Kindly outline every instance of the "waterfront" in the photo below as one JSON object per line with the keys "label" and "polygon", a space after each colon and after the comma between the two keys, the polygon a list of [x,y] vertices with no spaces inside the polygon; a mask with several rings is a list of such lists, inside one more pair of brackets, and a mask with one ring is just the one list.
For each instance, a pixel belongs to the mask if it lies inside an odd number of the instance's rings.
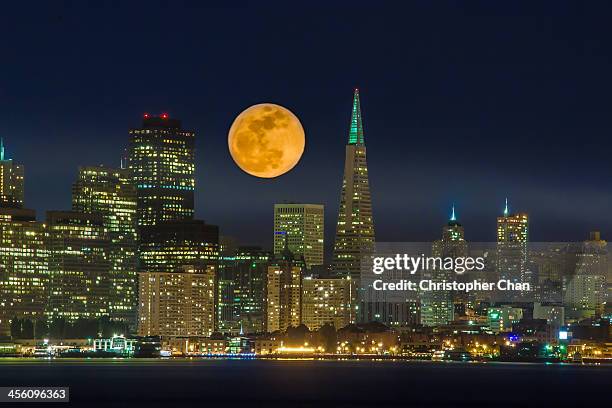
{"label": "waterfront", "polygon": [[330,406],[513,406],[551,406],[559,404],[581,406],[607,400],[612,381],[612,367],[562,364],[422,362],[392,361],[253,360],[212,360],[206,359],[132,360],[71,360],[0,359],[0,386],[70,386],[71,406],[181,407],[186,406],[295,406],[299,407]]}

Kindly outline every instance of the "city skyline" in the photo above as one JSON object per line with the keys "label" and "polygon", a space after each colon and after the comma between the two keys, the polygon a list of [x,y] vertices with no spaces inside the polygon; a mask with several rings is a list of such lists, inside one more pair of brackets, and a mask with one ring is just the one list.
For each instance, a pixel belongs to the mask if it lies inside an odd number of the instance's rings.
{"label": "city skyline", "polygon": [[[220,234],[236,240],[240,246],[259,245],[268,249],[274,249],[275,245],[274,240],[270,240],[265,234],[259,233],[259,239],[255,241],[246,241],[240,236],[225,234],[223,230],[227,225],[220,225],[217,223],[210,223],[206,220],[206,224],[218,225],[220,228]],[[281,200],[273,202],[270,219],[274,221],[274,208],[279,205],[320,205],[325,208],[324,213],[326,214],[331,211],[335,213],[332,219],[333,228],[337,229],[338,212],[338,208],[331,207],[326,203],[319,204],[312,200],[298,201]],[[4,138],[2,138],[2,150],[3,162],[10,166],[18,167],[20,172],[19,179],[21,194],[28,189],[27,164],[20,162],[18,158],[5,158],[5,148]],[[334,249],[334,242],[336,238],[337,230],[330,231],[329,223],[326,224],[324,234],[324,257],[326,262],[331,260]],[[146,112],[141,115],[146,127],[146,123],[157,119],[169,120],[173,123],[178,123],[179,129],[181,120],[170,116],[168,113],[164,112],[157,115]],[[447,219],[453,221],[461,217],[457,215],[462,213],[463,209],[457,207],[453,199],[447,206],[447,217],[441,220]],[[76,170],[75,178],[79,178],[79,173],[82,168],[99,169],[112,169],[113,166],[101,163],[97,165],[87,164],[79,165]],[[550,242],[577,242],[584,241],[591,231],[597,231],[601,233],[601,228],[596,227],[589,230],[585,230],[582,236],[575,237],[575,240],[563,240],[551,239]],[[119,156],[119,165],[114,166],[117,170],[130,167],[126,165],[128,147]],[[502,208],[495,217],[505,216],[510,212],[509,207],[510,206],[508,197],[505,197]],[[42,211],[35,210],[36,219],[40,221],[44,219],[44,215],[49,211],[62,211],[58,209],[43,207]],[[29,206],[25,199],[21,198],[15,208],[31,208],[37,206]],[[497,233],[494,226],[491,240],[470,240],[474,242],[494,242]],[[354,118],[352,118],[349,127],[348,134],[349,140],[351,137]],[[197,205],[192,204],[195,208],[192,216],[199,220]],[[198,188],[188,187],[188,193],[197,193]],[[191,156],[197,164],[197,156],[192,151]],[[195,132],[183,131],[193,138]],[[190,184],[197,183],[197,177],[191,179]],[[529,215],[529,210],[522,210],[518,212]],[[413,242],[427,242],[427,239],[418,239]],[[355,93],[358,102],[358,90],[355,88]],[[399,240],[396,242],[409,242],[409,240]],[[361,124],[361,111],[358,117]],[[355,108],[355,99],[353,102],[353,112]],[[267,226],[274,232],[274,227]],[[434,236],[431,239],[432,242],[437,238]],[[386,240],[376,240],[380,242],[387,242]],[[130,133],[136,131],[131,128]],[[426,236],[432,235],[428,231]],[[533,240],[529,239],[533,242],[538,242],[538,240]],[[547,242],[540,239],[539,242]],[[70,195],[67,199],[72,200]],[[364,128],[360,127],[362,133]],[[374,208],[371,212],[375,213]]]}
{"label": "city skyline", "polygon": [[191,0],[55,1],[6,3],[0,14],[0,303],[0,389],[0,402],[62,402],[90,408],[121,404],[133,407],[218,405],[307,406],[594,406],[607,400],[612,361],[612,100],[612,2],[439,1],[263,2],[238,1],[213,4]]}
{"label": "city skyline", "polygon": [[[436,239],[438,225],[451,202],[456,202],[471,241],[493,240],[501,202],[508,195],[516,208],[531,213],[533,240],[577,241],[596,228],[606,237],[612,233],[608,207],[612,194],[606,188],[610,173],[605,153],[611,131],[608,119],[612,82],[607,74],[610,57],[598,19],[607,12],[562,2],[553,8],[542,5],[513,5],[510,15],[506,5],[490,5],[481,10],[466,6],[430,5],[402,5],[391,15],[383,9],[331,8],[323,16],[308,9],[289,26],[279,10],[265,14],[252,9],[174,10],[159,14],[155,7],[123,6],[123,14],[102,6],[89,16],[89,28],[78,22],[79,6],[31,10],[31,23],[8,21],[1,27],[7,38],[17,38],[13,48],[7,49],[6,83],[0,103],[0,135],[6,139],[7,155],[26,165],[26,200],[41,216],[44,210],[69,207],[69,186],[79,165],[103,164],[118,167],[127,129],[138,126],[142,112],[165,113],[181,118],[187,128],[196,130],[197,172],[196,217],[226,227],[224,233],[244,237],[244,243],[271,242],[271,237],[260,233],[275,201],[326,203],[327,235],[333,230],[342,169],[336,158],[343,150],[348,125],[350,89],[360,87],[369,149],[369,167],[378,239],[386,241]],[[226,134],[235,115],[250,104],[265,101],[281,103],[296,113],[306,129],[307,147],[302,161],[291,173],[272,182],[252,179],[235,168],[226,149]],[[279,40],[287,57],[278,59],[275,49],[261,48],[257,63],[245,69],[236,48],[274,37],[276,26],[287,35]],[[173,50],[183,63],[168,67],[137,56],[156,55],[162,50]],[[235,225],[228,222],[227,203],[240,203],[256,193],[260,199],[248,206],[235,204],[240,215]],[[217,24],[230,14],[237,23],[236,32],[229,32]],[[255,25],[247,16],[256,15],[268,24]],[[157,32],[160,23],[172,25],[172,30]],[[23,31],[35,22],[37,35]],[[104,21],[113,21],[115,30],[106,30]],[[33,52],[24,56],[14,52],[24,48]],[[307,22],[322,17],[316,29]],[[132,31],[134,20],[138,20],[141,30]],[[325,176],[326,183],[308,182]],[[222,194],[226,185],[232,185],[230,193]],[[53,62],[41,65],[38,57]]]}

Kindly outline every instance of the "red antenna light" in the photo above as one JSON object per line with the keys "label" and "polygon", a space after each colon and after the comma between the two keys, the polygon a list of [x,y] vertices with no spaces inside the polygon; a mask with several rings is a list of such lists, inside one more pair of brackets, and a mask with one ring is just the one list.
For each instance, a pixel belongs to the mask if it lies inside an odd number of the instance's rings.
{"label": "red antenna light", "polygon": [[166,113],[162,113],[161,116],[161,118],[166,119],[168,119],[168,114]]}
{"label": "red antenna light", "polygon": [[149,114],[148,113],[144,113],[143,117],[146,119],[149,118]]}

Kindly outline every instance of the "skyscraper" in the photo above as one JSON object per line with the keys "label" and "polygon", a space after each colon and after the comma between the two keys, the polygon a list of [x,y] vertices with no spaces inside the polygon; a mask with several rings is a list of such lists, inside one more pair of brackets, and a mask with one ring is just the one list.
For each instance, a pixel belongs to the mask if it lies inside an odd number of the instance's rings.
{"label": "skyscraper", "polygon": [[110,240],[109,253],[110,266],[109,285],[109,314],[112,319],[124,321],[136,327],[137,297],[137,249],[136,214],[137,203],[136,188],[127,169],[118,169],[90,166],[92,167],[80,167],[77,181],[73,185],[72,207],[74,211],[97,214],[101,215]]}
{"label": "skyscraper", "polygon": [[79,319],[95,319],[109,314],[108,304],[109,296],[109,240],[102,216],[98,214],[89,214],[71,211],[47,211],[50,288],[49,303],[47,313],[52,319],[59,317],[72,321]]}
{"label": "skyscraper", "polygon": [[145,336],[209,336],[215,331],[215,269],[215,265],[192,265],[183,267],[180,271],[170,272],[153,272],[139,273],[139,319],[138,334]]}
{"label": "skyscraper", "polygon": [[285,331],[288,327],[297,326],[301,323],[301,291],[302,275],[304,268],[304,264],[303,260],[295,259],[287,245],[281,256],[272,261],[268,268],[266,284],[267,290],[266,314],[267,320],[266,329],[268,332],[281,331]]}
{"label": "skyscraper", "polygon": [[17,164],[11,159],[7,159],[5,155],[5,151],[3,139],[0,138],[0,207],[22,208],[24,201],[24,169],[22,165]]}
{"label": "skyscraper", "polygon": [[359,96],[359,92],[356,88],[354,92],[353,104],[348,143],[346,147],[344,173],[333,256],[333,267],[336,272],[350,276],[354,279],[359,279],[362,257],[372,252],[374,247],[375,237],[366,156],[366,151]]}
{"label": "skyscraper", "polygon": [[[454,320],[454,308],[453,293],[450,291],[425,291],[421,297],[421,321],[424,326],[436,326],[445,325]],[[435,241],[432,245],[432,256],[435,257],[445,258],[449,257],[454,259],[467,256],[467,244],[464,237],[464,228],[457,220],[454,206],[453,205],[450,219],[446,225],[442,228],[442,239]],[[455,272],[451,270],[433,269],[424,272],[423,278],[432,280],[438,282],[455,280],[456,276]]]}
{"label": "skyscraper", "polygon": [[506,199],[503,215],[497,218],[497,268],[500,279],[507,279],[515,283],[521,282],[528,283],[532,283],[532,276],[527,266],[528,229],[529,225],[528,214],[524,213],[511,214],[509,209],[508,200]]}
{"label": "skyscraper", "polygon": [[590,317],[601,316],[605,308],[606,275],[609,269],[607,241],[602,240],[599,232],[591,232],[589,239],[575,249],[575,266],[569,275],[564,277],[564,291],[563,302],[566,307],[566,314],[568,318],[578,320]]}
{"label": "skyscraper", "polygon": [[290,250],[298,257],[303,256],[307,267],[310,268],[315,265],[322,265],[324,262],[324,206],[319,204],[305,204],[290,203],[286,204],[274,204],[274,253],[276,256],[281,255],[284,249],[286,239]]}
{"label": "skyscraper", "polygon": [[266,279],[268,267],[272,257],[270,251],[265,251],[258,247],[240,247],[228,254],[223,254],[220,260],[219,267],[218,292],[218,330],[224,333],[238,334],[242,330],[244,334],[255,333],[261,333],[265,331],[266,317],[265,313],[266,307]]}
{"label": "skyscraper", "polygon": [[302,322],[311,330],[317,330],[326,324],[330,324],[339,329],[355,322],[355,314],[352,305],[354,304],[355,294],[354,282],[349,277],[341,278],[326,278],[304,277],[302,281],[302,313],[301,311]]}
{"label": "skyscraper", "polygon": [[143,272],[177,272],[182,270],[185,265],[217,264],[219,255],[219,231],[217,226],[207,224],[200,220],[183,220],[181,221],[165,221],[154,225],[141,227],[140,240],[140,261],[139,270]]}
{"label": "skyscraper", "polygon": [[194,214],[195,160],[194,144],[195,134],[190,131],[182,130],[180,120],[170,118],[167,114],[156,116],[145,114],[141,128],[130,130],[130,139],[128,151],[128,166],[132,173],[134,181],[137,187],[138,205],[138,226],[154,225],[162,221],[192,219]]}
{"label": "skyscraper", "polygon": [[36,221],[34,210],[9,208],[0,208],[0,336],[10,334],[10,320],[15,317],[34,320],[44,318],[44,313],[47,302],[49,285],[48,262],[48,253],[45,240],[45,231],[44,224]]}

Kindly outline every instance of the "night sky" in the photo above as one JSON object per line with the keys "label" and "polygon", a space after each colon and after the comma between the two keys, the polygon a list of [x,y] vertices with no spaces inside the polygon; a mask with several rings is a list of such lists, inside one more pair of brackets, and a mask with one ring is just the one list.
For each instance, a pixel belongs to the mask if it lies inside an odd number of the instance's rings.
{"label": "night sky", "polygon": [[[0,18],[0,136],[4,137],[7,155],[26,166],[26,207],[35,208],[41,220],[45,210],[70,208],[70,189],[79,165],[105,164],[118,166],[130,127],[140,127],[142,114],[167,112],[183,121],[184,127],[197,132],[196,214],[245,244],[270,244],[272,239],[272,203],[286,201],[325,203],[328,247],[333,240],[354,86],[360,87],[377,241],[428,241],[438,238],[454,201],[468,241],[495,240],[495,217],[502,212],[504,197],[509,196],[511,209],[530,213],[532,241],[569,241],[586,239],[589,230],[600,229],[604,238],[612,239],[612,5],[601,2],[442,2],[397,2],[374,8],[352,1],[332,9],[312,2],[259,2],[232,8],[204,8],[196,3],[166,2],[73,2],[13,2],[3,5]],[[227,132],[234,117],[247,106],[262,102],[278,103],[291,109],[301,120],[307,135],[306,151],[300,164],[289,174],[273,180],[255,179],[235,167],[227,149]]]}

